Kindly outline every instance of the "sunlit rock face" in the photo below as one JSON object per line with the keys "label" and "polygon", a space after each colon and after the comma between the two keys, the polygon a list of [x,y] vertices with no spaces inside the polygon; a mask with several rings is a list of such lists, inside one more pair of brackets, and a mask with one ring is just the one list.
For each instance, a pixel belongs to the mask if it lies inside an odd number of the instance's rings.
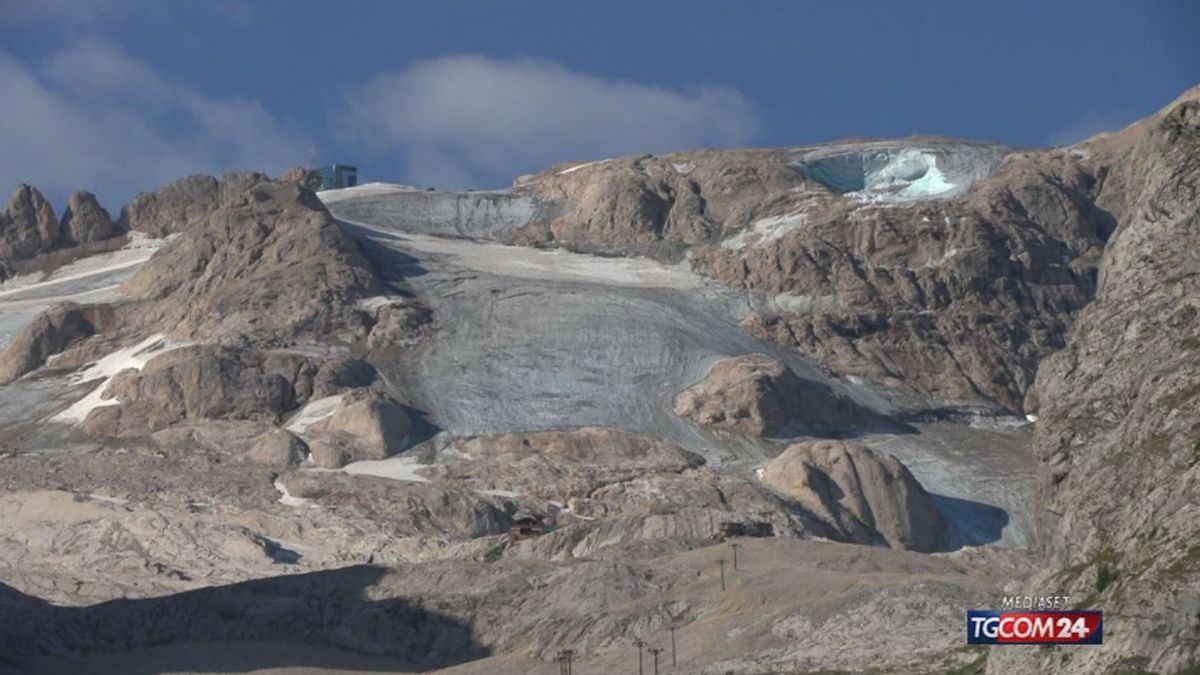
{"label": "sunlit rock face", "polygon": [[904,202],[957,196],[966,192],[974,183],[990,174],[1011,149],[1004,146],[985,144],[942,142],[925,144],[879,143],[837,144],[801,154],[792,164],[806,175],[834,191],[863,201],[878,202]]}

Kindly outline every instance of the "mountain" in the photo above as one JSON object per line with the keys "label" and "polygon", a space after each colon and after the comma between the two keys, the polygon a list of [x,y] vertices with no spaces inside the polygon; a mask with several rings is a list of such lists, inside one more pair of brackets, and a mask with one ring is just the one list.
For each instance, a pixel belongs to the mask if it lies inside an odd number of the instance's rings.
{"label": "mountain", "polygon": [[[1196,243],[1200,150],[1200,88],[1149,119],[1068,147],[1035,150],[935,137],[856,141],[784,149],[696,151],[557,165],[501,191],[449,192],[380,184],[314,193],[311,171],[191,176],[135,198],[114,222],[94,198],[79,192],[60,222],[34,188],[21,186],[3,217],[5,284],[0,289],[0,538],[0,649],[0,672],[164,669],[233,672],[292,667],[339,671],[552,672],[562,650],[573,650],[580,672],[627,672],[644,647],[675,648],[680,673],[831,671],[1173,673],[1197,666],[1197,548]],[[963,612],[1018,593],[1063,595],[1107,613],[1103,648],[970,650],[962,645]]]}

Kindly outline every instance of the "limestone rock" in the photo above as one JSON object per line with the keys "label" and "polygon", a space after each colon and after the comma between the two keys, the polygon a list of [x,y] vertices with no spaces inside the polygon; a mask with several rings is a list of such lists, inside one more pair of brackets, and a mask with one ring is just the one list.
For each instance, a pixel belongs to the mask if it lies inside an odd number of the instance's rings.
{"label": "limestone rock", "polygon": [[330,416],[309,426],[307,432],[312,455],[318,465],[328,468],[337,468],[356,461],[385,459],[403,450],[412,429],[412,421],[402,407],[380,392],[363,389],[347,394]]}
{"label": "limestone rock", "polygon": [[348,357],[336,357],[320,361],[304,355],[288,351],[267,351],[215,345],[192,345],[177,348],[152,358],[141,371],[127,370],[113,378],[103,395],[118,402],[92,411],[85,421],[85,430],[94,437],[144,435],[176,424],[213,420],[251,420],[269,424],[278,423],[284,415],[314,397],[321,398],[367,385],[374,379],[374,371],[368,364]]}
{"label": "limestone rock", "polygon": [[381,349],[410,342],[427,334],[427,327],[431,320],[432,314],[429,309],[413,301],[406,301],[400,303],[390,304],[380,308],[375,314],[374,323],[367,338],[367,348],[371,350]]}
{"label": "limestone rock", "polygon": [[675,400],[675,413],[702,427],[735,431],[761,436],[779,433],[795,422],[809,428],[826,430],[850,427],[862,419],[853,402],[836,395],[825,386],[802,380],[782,362],[762,354],[751,354],[728,359],[717,363],[702,382],[680,393]]}
{"label": "limestone rock", "polygon": [[563,503],[574,497],[586,497],[599,487],[651,473],[676,473],[703,465],[703,459],[671,443],[618,429],[587,427],[570,431],[548,431],[478,436],[457,441],[456,448],[474,461],[430,466],[422,471],[429,477],[485,490],[494,489],[513,491]]}
{"label": "limestone rock", "polygon": [[123,229],[141,232],[152,237],[160,238],[176,232],[186,231],[207,219],[208,215],[219,206],[217,178],[205,175],[195,175],[175,181],[153,192],[139,194],[122,210],[120,221]]}
{"label": "limestone rock", "polygon": [[1048,669],[1068,673],[1115,672],[1133,663],[1146,672],[1182,672],[1200,661],[1200,649],[1193,637],[1200,625],[1200,519],[1195,516],[1200,499],[1200,386],[1200,332],[1197,328],[1200,311],[1200,192],[1200,87],[1141,126],[1125,184],[1124,217],[1103,255],[1097,299],[1080,314],[1066,348],[1046,360],[1039,372],[1037,386],[1042,407],[1036,427],[1035,448],[1037,458],[1036,523],[1044,568],[1030,586],[1053,587],[1106,612],[1105,647],[1060,661],[1034,649],[997,658],[998,673]]}
{"label": "limestone rock", "polygon": [[[557,167],[517,184],[516,189],[541,198],[546,214],[509,236],[514,243],[677,260],[686,254],[699,271],[732,286],[761,294],[766,300],[747,321],[747,328],[761,337],[811,354],[833,369],[943,400],[1028,412],[1037,409],[1030,391],[1040,357],[1061,347],[1073,315],[1093,297],[1098,256],[1116,223],[1118,188],[1105,180],[1128,154],[1119,150],[1092,154],[1064,149],[1031,152],[943,139],[910,139],[892,142],[851,142],[818,148],[682,152],[660,157],[640,156]],[[948,195],[900,202],[852,191],[812,168],[809,155],[842,153],[848,167],[856,157],[860,166],[880,154],[903,156],[918,148],[958,183]]]}
{"label": "limestone rock", "polygon": [[302,166],[295,166],[280,176],[278,180],[293,182],[307,189],[315,192],[321,189],[323,184],[323,179],[322,174],[318,170]]}
{"label": "limestone rock", "polygon": [[259,437],[252,447],[247,455],[247,459],[256,463],[280,468],[297,466],[303,462],[308,452],[308,448],[304,441],[287,430],[281,429],[274,429]]}
{"label": "limestone rock", "polygon": [[61,352],[70,345],[106,329],[112,322],[113,312],[108,306],[64,304],[51,309],[37,317],[20,331],[0,355],[0,384],[7,384],[44,365],[48,357]]}
{"label": "limestone rock", "polygon": [[0,215],[0,270],[8,276],[12,261],[27,258],[54,247],[60,240],[60,226],[49,203],[36,188],[22,183],[16,187],[5,209]]}
{"label": "limestone rock", "polygon": [[122,289],[139,302],[136,320],[152,329],[168,325],[180,339],[289,344],[300,338],[330,344],[356,342],[370,330],[370,318],[356,306],[357,300],[379,294],[379,279],[354,242],[344,235],[314,194],[290,182],[259,182],[228,205],[213,210],[210,203],[201,218],[151,258]]}
{"label": "limestone rock", "polygon": [[794,444],[768,464],[763,475],[764,482],[793,497],[819,517],[830,521],[862,543],[870,543],[877,535],[891,547],[927,552],[935,550],[945,523],[929,495],[903,464],[891,456],[874,452],[858,444],[838,441],[815,441]]}
{"label": "limestone rock", "polygon": [[78,190],[70,196],[62,220],[61,228],[62,236],[67,242],[74,244],[89,243],[109,238],[116,233],[115,225],[108,212],[98,202],[92,193]]}

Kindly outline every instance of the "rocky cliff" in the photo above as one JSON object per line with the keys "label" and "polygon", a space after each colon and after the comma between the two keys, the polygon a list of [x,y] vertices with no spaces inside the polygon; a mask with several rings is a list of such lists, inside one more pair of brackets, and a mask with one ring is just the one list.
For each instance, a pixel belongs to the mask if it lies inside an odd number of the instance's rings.
{"label": "rocky cliff", "polygon": [[725,283],[758,294],[761,309],[746,322],[754,333],[812,354],[836,370],[951,401],[982,403],[1016,412],[1037,409],[1030,392],[1039,359],[1061,346],[1073,316],[1094,294],[1097,260],[1117,218],[1107,177],[1124,155],[1119,149],[1089,154],[1070,150],[1030,151],[950,140],[920,139],[770,150],[702,151],[618,159],[553,169],[517,182],[517,189],[558,205],[555,215],[535,221],[508,236],[519,243],[677,259],[686,253],[700,271]]}
{"label": "rocky cliff", "polygon": [[1040,590],[1070,594],[1077,605],[1106,610],[1105,647],[1099,650],[1052,652],[1037,650],[1002,655],[994,672],[1181,672],[1200,663],[1200,402],[1200,256],[1200,89],[1133,131],[1139,135],[1128,169],[1123,219],[1103,255],[1096,300],[1081,312],[1066,348],[1045,361],[1036,382],[1043,408],[1036,435],[1038,537],[1046,570],[1036,582]]}

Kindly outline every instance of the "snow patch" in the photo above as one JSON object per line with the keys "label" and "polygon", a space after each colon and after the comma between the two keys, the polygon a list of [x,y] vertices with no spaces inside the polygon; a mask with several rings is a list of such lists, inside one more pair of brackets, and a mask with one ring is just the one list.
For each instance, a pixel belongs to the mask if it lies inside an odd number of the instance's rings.
{"label": "snow patch", "polygon": [[129,500],[121,498],[112,497],[93,493],[89,493],[87,496],[92,500],[115,505],[122,506],[129,504]]}
{"label": "snow patch", "polygon": [[278,501],[280,503],[288,506],[301,507],[318,508],[309,498],[301,498],[291,495],[286,486],[277,478],[273,484],[274,488],[282,494]]}
{"label": "snow patch", "polygon": [[696,168],[694,163],[690,162],[684,162],[682,163],[673,163],[672,166],[676,173],[683,175],[687,175]]}
{"label": "snow patch", "polygon": [[804,226],[807,221],[805,213],[795,213],[786,215],[764,218],[754,222],[749,229],[725,240],[720,244],[724,248],[730,250],[739,250],[751,245],[756,248],[760,248],[781,238],[788,233]]}
{"label": "snow patch", "polygon": [[1038,416],[1035,414],[1027,414],[1025,417],[1028,423],[1036,423],[1038,420]]}
{"label": "snow patch", "polygon": [[166,243],[167,239],[153,239],[136,232],[137,236],[131,236],[131,241],[123,247],[113,251],[87,256],[58,268],[47,274],[39,273],[20,275],[8,279],[0,284],[0,298],[52,285],[86,278],[141,265]]}
{"label": "snow patch", "polygon": [[392,305],[403,303],[403,298],[396,296],[381,295],[362,299],[356,305],[361,309],[371,311]]}
{"label": "snow patch", "polygon": [[421,191],[421,189],[413,186],[379,182],[372,182],[352,187],[319,191],[317,194],[323,203],[327,204],[354,198],[392,194],[402,192]]}
{"label": "snow patch", "polygon": [[133,346],[118,350],[98,360],[85,369],[72,376],[73,383],[84,383],[98,380],[102,380],[90,393],[66,409],[51,417],[51,421],[67,423],[81,423],[92,410],[100,407],[116,405],[121,402],[115,398],[104,399],[103,394],[112,378],[123,370],[132,369],[140,371],[150,359],[167,352],[187,345],[184,344],[171,344],[160,334],[152,336]]}
{"label": "snow patch", "polygon": [[814,312],[832,311],[842,308],[843,304],[838,295],[795,294],[784,293],[773,296],[768,303],[770,309],[777,312],[800,314]]}
{"label": "snow patch", "polygon": [[556,175],[565,175],[576,171],[583,168],[611,161],[611,159],[603,159],[579,164],[558,172]]}
{"label": "snow patch", "polygon": [[296,434],[304,434],[311,425],[332,415],[343,398],[342,394],[337,394],[319,399],[311,400],[299,411],[292,416],[286,423],[284,429]]}
{"label": "snow patch", "polygon": [[428,482],[428,479],[416,473],[418,469],[428,466],[420,463],[415,455],[402,454],[383,460],[364,460],[348,464],[341,470],[350,475],[366,475],[412,482]]}

